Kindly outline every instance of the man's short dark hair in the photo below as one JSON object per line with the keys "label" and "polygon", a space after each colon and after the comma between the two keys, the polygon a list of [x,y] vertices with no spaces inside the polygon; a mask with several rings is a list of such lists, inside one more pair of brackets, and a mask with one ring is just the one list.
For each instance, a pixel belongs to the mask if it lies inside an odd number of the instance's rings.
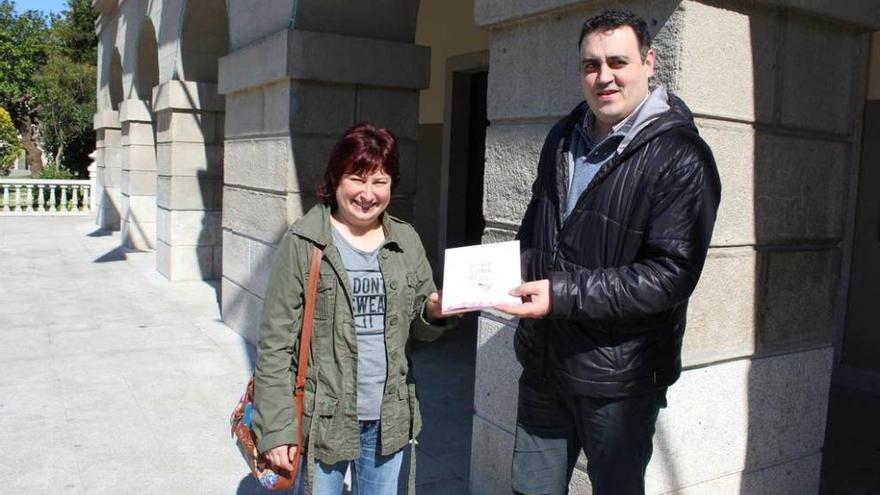
{"label": "man's short dark hair", "polygon": [[641,55],[643,59],[647,56],[647,53],[651,46],[651,37],[645,21],[630,11],[624,10],[610,9],[588,19],[584,23],[581,30],[579,41],[579,47],[581,46],[585,37],[589,34],[599,31],[603,32],[613,30],[625,26],[631,27],[637,38]]}

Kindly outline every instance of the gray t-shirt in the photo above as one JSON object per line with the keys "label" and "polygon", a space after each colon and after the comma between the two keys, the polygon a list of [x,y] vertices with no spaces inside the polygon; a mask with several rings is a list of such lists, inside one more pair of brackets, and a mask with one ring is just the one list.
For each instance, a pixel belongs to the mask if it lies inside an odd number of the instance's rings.
{"label": "gray t-shirt", "polygon": [[358,376],[357,403],[358,419],[362,421],[379,420],[382,400],[387,371],[387,361],[385,343],[385,311],[386,297],[383,277],[378,262],[378,254],[381,247],[371,252],[365,252],[351,245],[336,228],[332,228],[332,236],[341,256],[343,264],[347,272],[352,290],[352,301],[357,339],[358,361]]}

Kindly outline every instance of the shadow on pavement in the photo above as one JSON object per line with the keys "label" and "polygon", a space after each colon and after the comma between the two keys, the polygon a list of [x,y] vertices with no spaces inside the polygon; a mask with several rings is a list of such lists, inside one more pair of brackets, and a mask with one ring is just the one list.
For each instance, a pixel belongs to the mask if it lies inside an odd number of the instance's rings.
{"label": "shadow on pavement", "polygon": [[89,237],[105,237],[112,236],[113,232],[109,230],[101,229],[100,228],[86,235]]}
{"label": "shadow on pavement", "polygon": [[252,475],[246,475],[240,482],[235,495],[266,495],[273,494],[288,495],[292,493],[292,491],[275,491],[264,489]]}
{"label": "shadow on pavement", "polygon": [[124,246],[119,246],[97,258],[92,263],[100,263],[124,261],[127,259],[127,253],[145,253],[149,251],[144,251],[127,248]]}
{"label": "shadow on pavement", "polygon": [[[448,331],[439,339],[433,342],[412,341],[412,356],[423,423],[423,427],[418,439],[416,477],[417,493],[422,494],[454,494],[466,492],[469,478],[473,412],[477,322],[478,313],[463,315],[458,326]],[[401,474],[400,493],[406,493],[404,487],[409,474],[407,455]]]}

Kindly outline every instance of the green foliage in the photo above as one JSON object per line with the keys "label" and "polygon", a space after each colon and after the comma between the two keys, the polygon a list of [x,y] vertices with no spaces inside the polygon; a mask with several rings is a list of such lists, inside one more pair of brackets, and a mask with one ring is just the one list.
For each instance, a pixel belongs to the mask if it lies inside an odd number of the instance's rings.
{"label": "green foliage", "polygon": [[95,109],[96,81],[96,69],[94,65],[76,62],[59,52],[52,51],[42,72],[36,79],[43,89],[43,95],[39,113],[42,123],[42,146],[57,159],[59,158],[71,168],[84,171],[90,164],[86,156],[75,164],[68,160],[67,149],[84,140],[94,146],[94,132],[92,126],[92,120]]}
{"label": "green foliage", "polygon": [[92,120],[96,107],[96,91],[97,39],[94,28],[97,15],[93,9],[91,0],[68,0],[68,9],[60,16],[53,17],[50,31],[53,41],[44,68],[37,80],[42,90],[42,98],[40,106],[40,118],[42,122],[42,147],[54,157],[55,161],[84,176],[91,161],[87,156],[94,150],[95,142]]}
{"label": "green foliage", "polygon": [[40,99],[41,89],[35,79],[48,57],[49,43],[48,29],[45,17],[37,11],[29,10],[17,16],[14,12],[14,3],[8,0],[0,0],[0,104],[10,112],[13,122],[17,124],[27,114],[34,111]]}
{"label": "green foliage", "polygon": [[0,175],[8,175],[16,158],[20,155],[22,148],[19,142],[17,130],[13,124],[10,115],[4,108],[0,107]]}
{"label": "green foliage", "polygon": [[47,18],[37,11],[29,10],[17,16],[14,11],[15,3],[9,0],[0,0],[0,106],[9,109],[13,123],[18,129],[28,129],[27,121],[39,125],[41,146],[48,154],[69,168],[84,174],[90,162],[88,155],[94,149],[95,139],[91,120],[96,107],[96,86],[97,40],[94,27],[97,16],[91,5],[91,0],[67,0],[69,8],[62,14]]}
{"label": "green foliage", "polygon": [[79,174],[63,166],[54,163],[50,161],[41,171],[39,175],[39,179],[62,179],[66,180],[71,179],[77,179]]}
{"label": "green foliage", "polygon": [[52,26],[53,33],[64,55],[75,63],[97,65],[97,38],[95,32],[95,23],[97,16],[92,7],[92,0],[68,0],[68,8],[61,17],[53,19]]}

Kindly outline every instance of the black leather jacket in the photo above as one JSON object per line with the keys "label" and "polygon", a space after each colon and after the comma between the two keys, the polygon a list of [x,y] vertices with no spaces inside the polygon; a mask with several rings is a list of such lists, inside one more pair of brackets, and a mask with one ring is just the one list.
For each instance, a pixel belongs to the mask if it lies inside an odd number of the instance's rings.
{"label": "black leather jacket", "polygon": [[601,168],[581,196],[570,216],[562,222],[568,170],[565,155],[573,126],[582,123],[587,106],[584,102],[552,128],[543,146],[531,200],[517,236],[522,245],[524,279],[529,280],[550,279],[551,313],[541,320],[521,320],[515,336],[516,356],[526,370],[558,381],[563,391],[591,396],[611,398],[633,396],[666,387],[677,380],[681,372],[681,350],[688,298],[696,286],[705,260],[719,204],[721,185],[711,150],[699,136],[690,111],[679,98],[669,94],[669,109],[636,135],[627,147]]}

